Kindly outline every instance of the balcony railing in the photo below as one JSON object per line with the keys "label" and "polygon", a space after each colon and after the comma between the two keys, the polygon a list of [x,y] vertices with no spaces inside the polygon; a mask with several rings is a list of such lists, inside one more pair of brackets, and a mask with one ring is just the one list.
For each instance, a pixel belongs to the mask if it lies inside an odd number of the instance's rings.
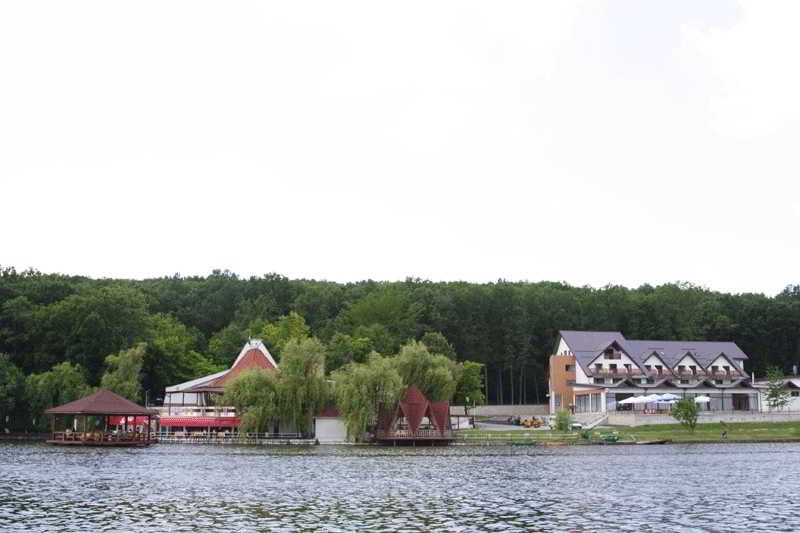
{"label": "balcony railing", "polygon": [[376,439],[380,440],[401,439],[413,440],[416,439],[450,439],[454,438],[454,433],[450,430],[441,431],[437,429],[420,429],[416,431],[412,431],[407,429],[397,429],[395,430],[378,430],[375,435]]}
{"label": "balcony railing", "polygon": [[214,407],[192,406],[164,406],[153,408],[158,411],[160,416],[165,417],[169,416],[180,417],[192,417],[196,416],[209,417],[232,417],[236,416],[236,411],[235,407],[228,406]]}
{"label": "balcony railing", "polygon": [[682,377],[706,377],[706,372],[699,370],[695,371],[687,370],[677,371],[676,370],[675,375]]}
{"label": "balcony railing", "polygon": [[629,370],[625,369],[604,369],[595,369],[592,371],[592,375],[597,376],[612,376],[616,377],[625,376],[641,376],[645,374],[639,369],[633,369]]}
{"label": "balcony railing", "polygon": [[146,432],[120,432],[98,431],[78,432],[80,431],[58,431],[52,433],[51,440],[58,442],[110,443],[133,442],[149,442],[155,434],[149,434]]}

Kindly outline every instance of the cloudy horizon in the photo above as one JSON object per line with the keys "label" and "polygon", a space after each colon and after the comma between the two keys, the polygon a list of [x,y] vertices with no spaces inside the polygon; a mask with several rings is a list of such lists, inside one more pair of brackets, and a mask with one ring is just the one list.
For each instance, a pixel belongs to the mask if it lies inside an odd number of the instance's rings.
{"label": "cloudy horizon", "polygon": [[620,1],[546,3],[410,2],[399,5],[362,1],[243,2],[229,5],[210,2],[4,2],[0,9],[0,181],[2,192],[0,265],[95,277],[128,278],[205,275],[225,268],[244,277],[269,273],[336,281],[426,279],[437,281],[562,281],[578,286],[662,284],[681,280],[722,292],[776,294],[798,279],[800,203],[797,155],[800,76],[792,66],[799,39],[793,27],[800,9],[796,3],[740,1],[645,3]]}

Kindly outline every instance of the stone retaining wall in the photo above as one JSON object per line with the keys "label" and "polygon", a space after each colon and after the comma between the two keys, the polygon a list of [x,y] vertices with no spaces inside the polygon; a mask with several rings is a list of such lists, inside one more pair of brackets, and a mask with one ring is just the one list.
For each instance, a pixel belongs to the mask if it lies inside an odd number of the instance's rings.
{"label": "stone retaining wall", "polygon": [[[787,412],[775,413],[726,411],[722,412],[701,413],[698,417],[698,424],[723,422],[728,423],[751,422],[793,422],[800,421],[800,412]],[[637,426],[653,424],[679,424],[677,420],[668,415],[649,415],[613,412],[609,412],[607,424],[623,426]]]}
{"label": "stone retaining wall", "polygon": [[[469,407],[469,416],[544,416],[549,414],[549,408],[548,404],[528,404],[526,405],[489,405]],[[454,416],[464,416],[464,406],[451,406],[450,410],[450,414]]]}

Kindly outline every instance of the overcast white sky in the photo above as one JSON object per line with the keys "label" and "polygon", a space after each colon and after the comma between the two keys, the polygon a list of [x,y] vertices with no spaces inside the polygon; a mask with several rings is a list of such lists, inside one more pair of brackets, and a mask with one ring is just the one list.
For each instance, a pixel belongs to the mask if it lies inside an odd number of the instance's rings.
{"label": "overcast white sky", "polygon": [[421,2],[335,1],[234,2],[172,1],[108,2],[9,0],[0,6],[0,265],[103,277],[145,277],[202,274],[225,267],[247,277],[270,272],[340,281],[421,277],[436,280],[551,280],[583,285],[662,283],[681,279],[723,291],[778,293],[787,283],[799,283],[800,161],[799,3],[753,1]]}

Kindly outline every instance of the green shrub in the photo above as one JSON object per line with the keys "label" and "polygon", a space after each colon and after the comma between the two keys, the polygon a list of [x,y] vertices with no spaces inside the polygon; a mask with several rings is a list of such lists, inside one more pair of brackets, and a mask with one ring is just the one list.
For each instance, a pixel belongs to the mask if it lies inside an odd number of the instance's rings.
{"label": "green shrub", "polygon": [[573,418],[569,410],[561,408],[556,413],[555,420],[554,424],[557,431],[565,432],[570,430],[573,422]]}

